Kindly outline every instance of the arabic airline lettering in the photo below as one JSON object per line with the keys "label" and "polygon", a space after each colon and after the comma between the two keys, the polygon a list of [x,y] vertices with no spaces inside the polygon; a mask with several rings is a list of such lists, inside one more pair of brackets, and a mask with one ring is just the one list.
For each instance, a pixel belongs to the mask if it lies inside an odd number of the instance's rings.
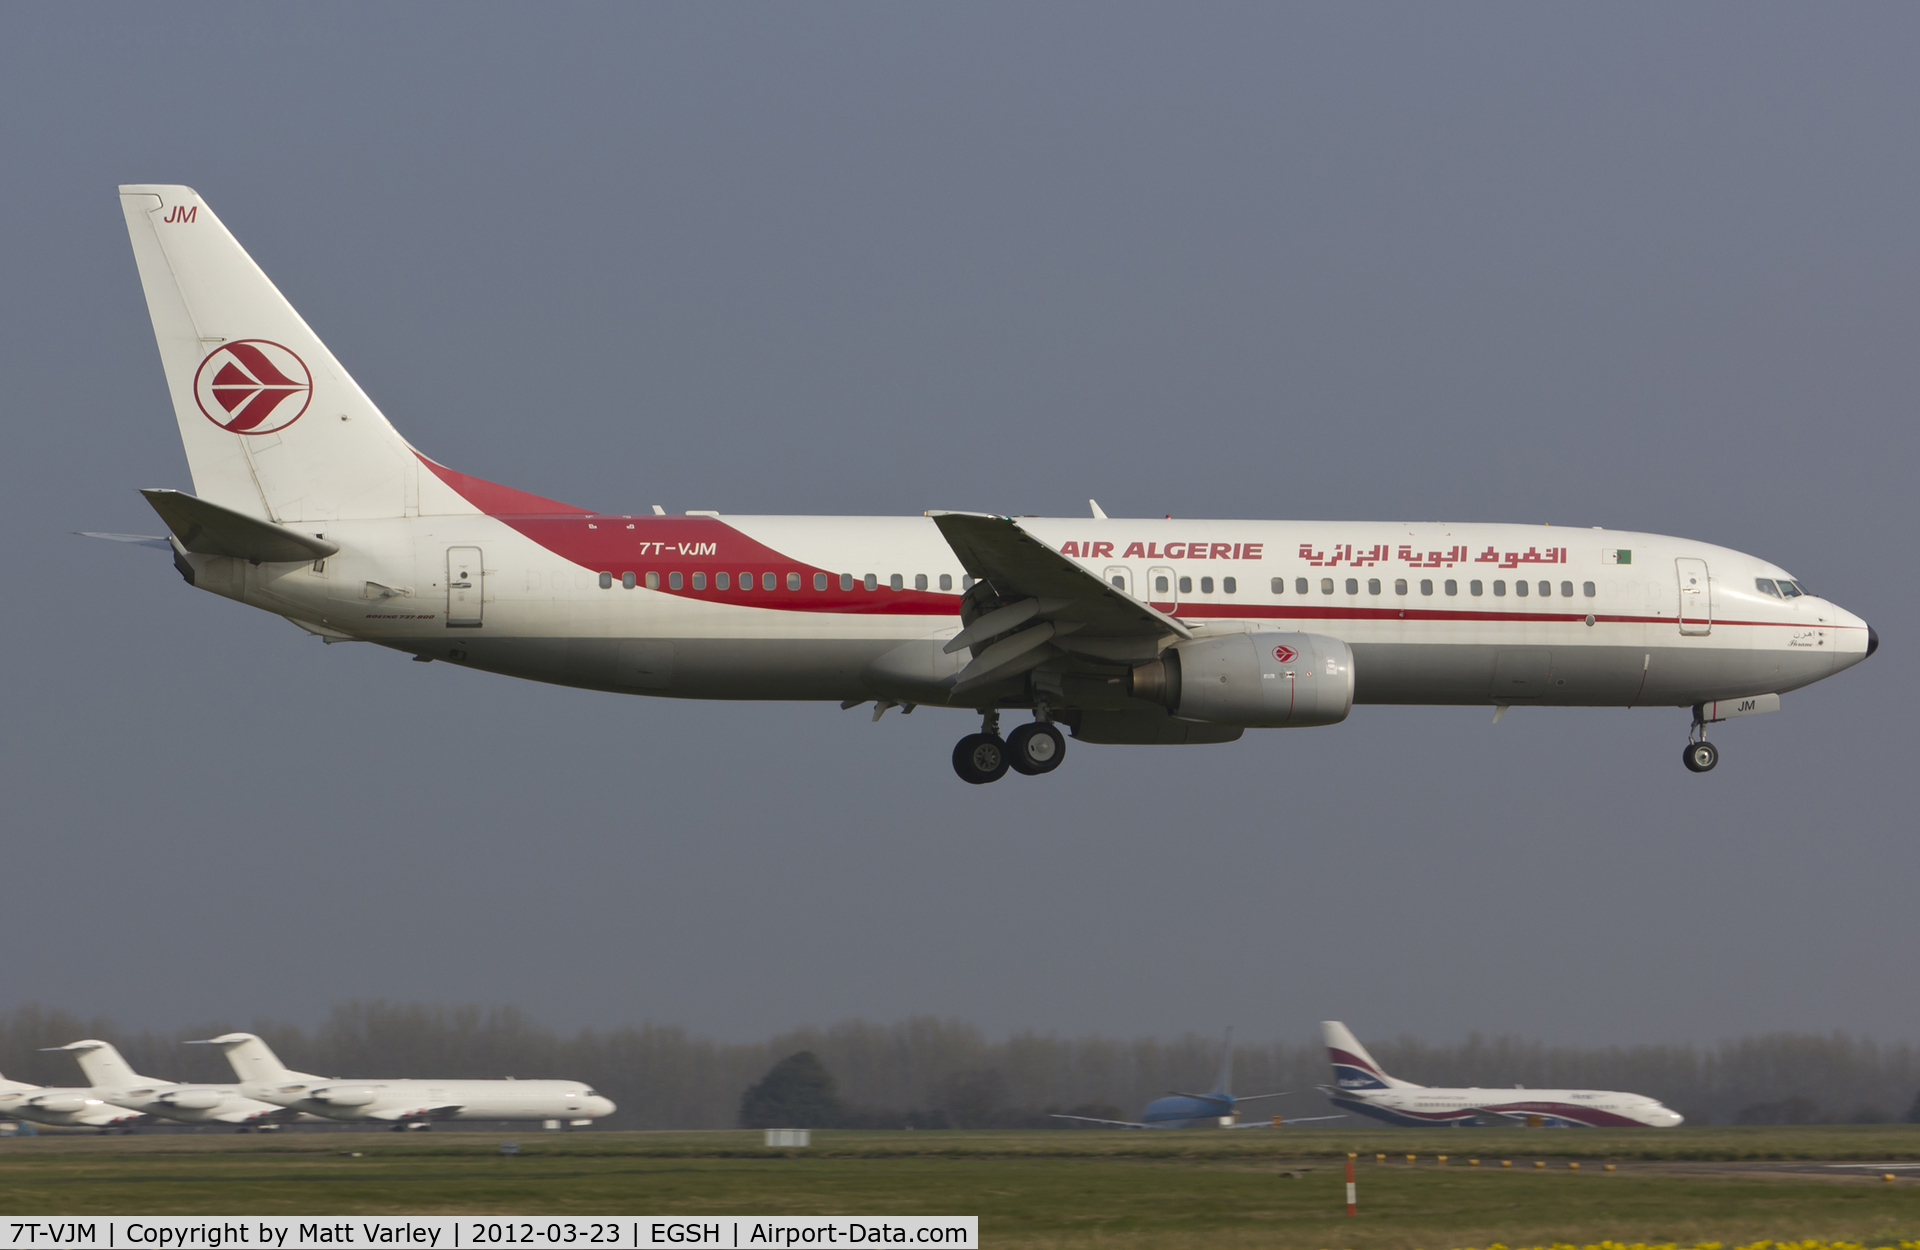
{"label": "arabic airline lettering", "polygon": [[[1867,624],[1772,563],[1725,547],[1639,532],[1486,524],[1127,519],[1031,518],[937,511],[910,518],[596,512],[457,472],[410,447],[194,191],[175,185],[122,186],[121,199],[195,491],[143,491],[171,531],[164,541],[189,584],[282,616],[329,640],[360,640],[459,666],[609,692],[691,699],[785,700],[964,709],[982,718],[952,753],[957,774],[975,784],[1058,768],[1067,743],[1230,743],[1249,729],[1333,725],[1362,703],[1562,706],[1667,706],[1693,709],[1683,762],[1698,773],[1718,763],[1706,724],[1779,708],[1780,695],[1852,667],[1878,646]],[[1002,736],[1000,714],[1017,709],[1033,717]]]}

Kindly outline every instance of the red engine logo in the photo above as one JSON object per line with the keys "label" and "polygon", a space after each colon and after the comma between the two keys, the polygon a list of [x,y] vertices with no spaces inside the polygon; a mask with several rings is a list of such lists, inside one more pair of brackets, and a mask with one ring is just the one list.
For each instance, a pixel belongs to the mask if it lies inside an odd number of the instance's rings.
{"label": "red engine logo", "polygon": [[284,346],[265,340],[239,340],[225,344],[207,356],[197,370],[194,385],[196,400],[204,415],[223,429],[242,434],[262,435],[286,428],[303,415],[312,398],[311,374],[300,358]]}
{"label": "red engine logo", "polygon": [[1294,660],[1297,654],[1293,648],[1281,645],[1275,647],[1273,654],[1280,663],[1288,663]]}

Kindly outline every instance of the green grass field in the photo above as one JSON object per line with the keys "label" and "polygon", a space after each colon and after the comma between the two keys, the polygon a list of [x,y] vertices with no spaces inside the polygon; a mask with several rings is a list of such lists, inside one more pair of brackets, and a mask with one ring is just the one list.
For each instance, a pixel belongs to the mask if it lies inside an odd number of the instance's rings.
{"label": "green grass field", "polygon": [[[1837,1174],[1792,1162],[1920,1159],[1920,1126],[1825,1126],[1800,1129],[1685,1129],[1656,1132],[1473,1130],[1418,1132],[1324,1130],[1224,1132],[819,1132],[810,1150],[767,1151],[756,1133],[405,1134],[363,1133],[32,1138],[0,1141],[0,1215],[177,1214],[978,1214],[984,1243],[992,1246],[1422,1248],[1626,1241],[1674,1242],[1839,1239],[1885,1244],[1920,1235],[1920,1171],[1888,1184],[1875,1172]],[[1344,1164],[1347,1151],[1359,1153],[1360,1219],[1344,1218]],[[523,1144],[518,1157],[500,1156],[497,1143],[509,1136]]]}

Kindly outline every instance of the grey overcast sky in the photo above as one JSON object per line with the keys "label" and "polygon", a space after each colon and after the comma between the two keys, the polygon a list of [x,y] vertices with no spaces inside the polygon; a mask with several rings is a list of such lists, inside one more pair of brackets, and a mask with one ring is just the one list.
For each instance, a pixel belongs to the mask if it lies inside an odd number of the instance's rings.
{"label": "grey overcast sky", "polygon": [[[654,1020],[738,1040],[799,1023],[939,1012],[989,1029],[1306,1038],[1321,1017],[1440,1040],[1478,1029],[1564,1042],[1708,1040],[1776,1028],[1920,1039],[1914,959],[1915,420],[1920,349],[1920,9],[1909,5],[498,5],[6,5],[0,51],[0,372],[5,682],[0,1007],[35,1001],[149,1026],[269,1015],[306,1022],[348,996],[519,1004],[558,1028]],[[158,532],[136,487],[190,485],[113,188],[147,180],[195,185],[411,441],[458,469],[594,508],[902,514],[935,507],[1081,516],[1091,495],[1115,516],[1505,520],[1679,533],[1769,557],[1877,626],[1884,646],[1868,664],[1715,732],[1724,762],[1707,778],[1680,768],[1685,712],[1358,708],[1347,723],[1201,748],[1072,747],[1060,773],[972,789],[949,771],[965,715],[653,701],[537,686],[310,638],[283,621],[185,587],[161,555],[68,536],[76,529]]]}

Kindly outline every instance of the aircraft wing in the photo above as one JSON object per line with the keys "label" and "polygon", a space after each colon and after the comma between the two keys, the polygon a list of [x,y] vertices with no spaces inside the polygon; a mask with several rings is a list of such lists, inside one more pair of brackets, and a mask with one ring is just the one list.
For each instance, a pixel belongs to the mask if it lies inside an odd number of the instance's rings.
{"label": "aircraft wing", "polygon": [[464,1104],[440,1104],[425,1106],[415,1106],[379,1109],[368,1114],[370,1119],[388,1122],[406,1122],[426,1120],[450,1120],[462,1110]]}
{"label": "aircraft wing", "polygon": [[1093,574],[1025,530],[1012,517],[937,511],[928,513],[969,575],[992,590],[999,603],[975,618],[945,647],[949,653],[971,646],[975,657],[956,677],[955,692],[1027,671],[1055,652],[1043,645],[1073,633],[1085,638],[1151,640],[1170,636],[1192,638],[1188,627]]}
{"label": "aircraft wing", "polygon": [[1231,1129],[1257,1129],[1286,1127],[1302,1123],[1347,1118],[1343,1113],[1335,1115],[1306,1117],[1289,1117],[1275,1116],[1268,1119],[1235,1124],[1226,1126]]}
{"label": "aircraft wing", "polygon": [[1491,1127],[1525,1127],[1528,1122],[1528,1116],[1535,1113],[1521,1113],[1517,1114],[1486,1107],[1469,1108],[1474,1114],[1478,1123],[1482,1126]]}
{"label": "aircraft wing", "polygon": [[1126,1129],[1146,1129],[1152,1127],[1144,1123],[1121,1121],[1074,1115],[1052,1113],[1051,1118],[1057,1118]]}

